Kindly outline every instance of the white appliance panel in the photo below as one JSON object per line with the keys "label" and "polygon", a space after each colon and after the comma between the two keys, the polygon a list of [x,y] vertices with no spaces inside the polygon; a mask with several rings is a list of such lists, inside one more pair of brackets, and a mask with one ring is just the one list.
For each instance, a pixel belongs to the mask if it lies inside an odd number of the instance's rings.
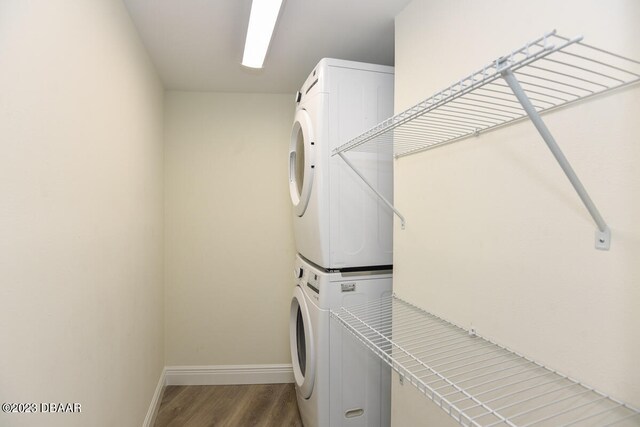
{"label": "white appliance panel", "polygon": [[[309,390],[308,382],[296,375],[296,391],[299,409],[305,427],[341,426],[346,427],[387,427],[390,423],[390,368],[367,349],[342,327],[330,319],[330,310],[362,303],[390,295],[392,291],[391,272],[363,273],[328,273],[298,257],[296,261],[296,285],[292,301],[291,322],[291,347],[294,372],[298,361],[298,348],[314,348],[315,355],[306,355],[306,361],[314,360],[315,372],[305,372],[308,377],[313,376],[313,387]],[[293,313],[301,297],[307,310],[304,331],[310,330],[313,343],[300,346],[296,343],[295,325],[297,321],[297,311]],[[308,362],[307,368],[312,369]]]}
{"label": "white appliance panel", "polygon": [[[331,59],[323,59],[305,82],[298,110],[304,109],[310,117],[315,136],[314,153],[315,157],[314,178],[308,205],[304,213],[294,212],[294,229],[297,251],[311,261],[328,269],[339,269],[354,267],[388,265],[392,264],[393,213],[340,158],[331,156],[331,150],[393,114],[393,68]],[[351,152],[346,154],[363,175],[389,200],[393,200],[393,162],[391,149],[385,147],[373,152]]]}

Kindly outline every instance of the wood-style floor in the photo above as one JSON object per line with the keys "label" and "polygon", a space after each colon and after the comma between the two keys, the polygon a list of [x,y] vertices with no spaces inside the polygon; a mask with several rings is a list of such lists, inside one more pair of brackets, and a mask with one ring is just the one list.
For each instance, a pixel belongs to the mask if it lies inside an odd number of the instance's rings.
{"label": "wood-style floor", "polygon": [[185,386],[166,386],[154,427],[234,427],[238,426],[245,427],[302,427],[295,396],[295,390],[293,384],[262,384],[258,385]]}

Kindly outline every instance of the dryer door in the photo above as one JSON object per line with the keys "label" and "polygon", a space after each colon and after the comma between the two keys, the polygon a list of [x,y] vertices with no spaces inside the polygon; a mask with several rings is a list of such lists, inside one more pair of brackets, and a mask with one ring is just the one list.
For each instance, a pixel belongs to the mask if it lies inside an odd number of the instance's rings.
{"label": "dryer door", "polygon": [[306,110],[300,109],[296,113],[292,130],[291,137],[289,155],[289,177],[290,195],[295,211],[298,216],[302,216],[306,210],[309,200],[314,177],[315,159],[315,143],[311,121],[310,117]]}
{"label": "dryer door", "polygon": [[303,292],[299,286],[296,286],[294,292],[291,304],[290,313],[290,346],[294,376],[296,384],[303,398],[307,399],[311,396],[313,389],[315,378],[315,357],[313,335],[311,324],[311,320]]}

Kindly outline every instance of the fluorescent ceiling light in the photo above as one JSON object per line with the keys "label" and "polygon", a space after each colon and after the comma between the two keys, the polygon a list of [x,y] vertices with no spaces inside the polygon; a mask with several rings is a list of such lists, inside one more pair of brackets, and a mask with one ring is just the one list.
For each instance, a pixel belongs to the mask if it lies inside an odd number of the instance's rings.
{"label": "fluorescent ceiling light", "polygon": [[253,0],[251,10],[245,45],[242,65],[253,68],[262,68],[281,6],[283,0]]}

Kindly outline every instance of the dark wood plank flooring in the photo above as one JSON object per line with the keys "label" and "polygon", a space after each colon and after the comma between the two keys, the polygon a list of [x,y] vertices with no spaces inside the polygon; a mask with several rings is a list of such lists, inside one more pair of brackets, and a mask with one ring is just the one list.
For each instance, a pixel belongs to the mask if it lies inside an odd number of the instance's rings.
{"label": "dark wood plank flooring", "polygon": [[238,426],[257,427],[302,427],[296,401],[295,390],[293,384],[262,384],[258,385],[187,386],[166,386],[154,427],[234,427]]}

